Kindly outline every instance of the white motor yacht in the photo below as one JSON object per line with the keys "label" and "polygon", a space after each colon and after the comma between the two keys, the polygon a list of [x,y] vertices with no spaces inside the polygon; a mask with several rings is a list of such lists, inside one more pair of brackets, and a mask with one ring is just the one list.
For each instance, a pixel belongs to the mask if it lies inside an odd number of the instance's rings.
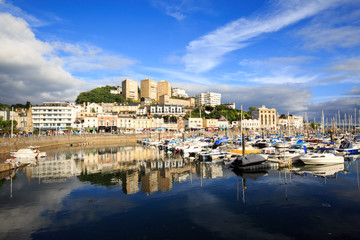
{"label": "white motor yacht", "polygon": [[308,164],[333,164],[344,163],[344,157],[342,156],[336,156],[335,154],[335,150],[330,148],[320,148],[311,152],[300,157],[300,159],[303,163]]}

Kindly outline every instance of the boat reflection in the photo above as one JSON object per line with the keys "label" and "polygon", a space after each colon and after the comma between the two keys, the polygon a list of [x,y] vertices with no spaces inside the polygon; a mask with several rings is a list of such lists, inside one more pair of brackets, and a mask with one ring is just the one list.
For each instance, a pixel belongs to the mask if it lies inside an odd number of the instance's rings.
{"label": "boat reflection", "polygon": [[246,179],[250,179],[255,181],[260,178],[268,175],[268,171],[264,170],[245,171],[240,170],[242,169],[234,168],[233,171],[237,176],[237,200],[239,201],[239,179],[238,177],[241,177],[242,189],[242,200],[244,204],[245,202],[245,191],[247,188],[246,183]]}
{"label": "boat reflection", "polygon": [[334,164],[332,165],[306,165],[301,167],[297,170],[295,171],[299,174],[303,174],[307,173],[318,177],[329,177],[334,176],[339,172],[345,171],[344,170],[344,164]]}

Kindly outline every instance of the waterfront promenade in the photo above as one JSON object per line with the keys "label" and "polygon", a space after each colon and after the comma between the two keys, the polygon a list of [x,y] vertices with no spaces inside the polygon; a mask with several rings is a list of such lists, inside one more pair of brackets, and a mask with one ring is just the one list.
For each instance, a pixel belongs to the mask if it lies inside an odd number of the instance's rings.
{"label": "waterfront promenade", "polygon": [[[137,142],[137,140],[150,137],[150,133],[142,133],[140,134],[94,134],[72,135],[43,136],[20,137],[12,138],[0,138],[0,153],[6,153],[30,146],[51,147],[68,145],[67,146],[71,145],[75,146],[83,144],[123,144],[133,144]],[[174,134],[162,133],[152,133],[151,136],[154,139],[165,137],[170,137]]]}

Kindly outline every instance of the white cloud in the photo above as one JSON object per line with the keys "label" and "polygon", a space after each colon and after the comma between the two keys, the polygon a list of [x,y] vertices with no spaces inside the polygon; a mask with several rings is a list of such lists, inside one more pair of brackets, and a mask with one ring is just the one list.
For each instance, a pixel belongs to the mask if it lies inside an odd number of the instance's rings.
{"label": "white cloud", "polygon": [[259,107],[261,105],[265,105],[270,108],[276,108],[278,112],[283,113],[291,112],[291,113],[307,111],[308,102],[312,99],[312,95],[309,89],[294,85],[288,85],[282,86],[274,85],[252,86],[248,86],[216,85],[206,86],[199,84],[193,84],[181,83],[173,85],[176,87],[180,87],[186,90],[189,96],[194,96],[200,92],[214,92],[222,94],[222,103],[235,102],[238,110],[242,104],[245,110],[246,109],[251,106]]}
{"label": "white cloud", "polygon": [[25,12],[19,8],[9,3],[4,0],[0,0],[0,12],[5,12],[9,13],[14,16],[17,17],[24,19],[27,22],[32,26],[34,27],[38,27],[43,26],[48,24],[48,23],[35,17],[35,16],[29,14]]}
{"label": "white cloud", "polygon": [[122,69],[130,65],[135,63],[136,61],[122,57],[123,56],[108,54],[104,53],[103,49],[99,48],[99,47],[87,44],[73,44],[61,42],[55,42],[51,44],[56,52],[62,53],[61,57],[60,57],[63,61],[65,69],[71,72],[86,72],[98,70],[117,70]]}
{"label": "white cloud", "polygon": [[269,13],[262,16],[257,16],[249,19],[241,18],[215,30],[189,43],[186,49],[187,52],[183,59],[185,63],[187,71],[196,72],[203,72],[211,69],[221,63],[225,54],[235,50],[243,48],[249,44],[249,41],[265,33],[275,32],[289,25],[316,14],[325,9],[329,8],[339,1],[337,0],[316,0],[312,1],[279,1],[275,8]]}
{"label": "white cloud", "polygon": [[347,26],[331,28],[332,27],[325,27],[321,24],[316,26],[310,26],[299,31],[298,34],[305,39],[306,43],[305,42],[305,47],[312,49],[320,49],[318,48],[330,49],[334,47],[338,47],[347,48],[356,46],[360,45],[360,27],[356,26]]}
{"label": "white cloud", "polygon": [[207,12],[209,8],[209,4],[208,1],[204,0],[152,0],[152,4],[156,7],[165,12],[165,14],[174,18],[179,21],[180,21],[184,20],[187,16],[188,13],[201,11],[203,12]]}
{"label": "white cloud", "polygon": [[84,83],[82,80],[74,78],[71,74],[65,71],[62,67],[62,61],[53,54],[53,48],[49,43],[43,42],[37,39],[27,23],[23,19],[15,17],[7,13],[0,13],[0,80],[1,84],[0,95],[0,102],[9,103],[30,101],[33,103],[38,103],[45,100],[74,100],[74,96],[78,94],[81,87]]}
{"label": "white cloud", "polygon": [[[360,71],[360,58],[352,58],[345,61],[337,63],[336,65],[330,68],[330,70],[345,71]],[[359,36],[360,38],[360,35]]]}
{"label": "white cloud", "polygon": [[162,74],[164,76],[163,79],[157,79],[160,80],[164,80],[169,81],[170,78],[172,82],[180,82],[195,83],[207,85],[214,83],[205,77],[192,74],[188,74],[181,71],[177,71],[164,69],[147,67],[144,67],[145,70],[148,71]]}

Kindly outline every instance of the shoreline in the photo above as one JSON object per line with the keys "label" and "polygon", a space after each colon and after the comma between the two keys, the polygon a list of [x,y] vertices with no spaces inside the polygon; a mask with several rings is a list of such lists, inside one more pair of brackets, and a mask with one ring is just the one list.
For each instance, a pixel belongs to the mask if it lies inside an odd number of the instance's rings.
{"label": "shoreline", "polygon": [[0,154],[6,154],[12,151],[17,151],[18,149],[25,148],[29,146],[38,146],[41,148],[47,148],[63,146],[73,147],[89,145],[98,144],[134,144],[140,139],[145,138],[150,136],[147,134],[136,134],[126,135],[104,134],[88,135],[70,135],[48,136],[36,136],[25,138],[14,138],[0,139]]}

